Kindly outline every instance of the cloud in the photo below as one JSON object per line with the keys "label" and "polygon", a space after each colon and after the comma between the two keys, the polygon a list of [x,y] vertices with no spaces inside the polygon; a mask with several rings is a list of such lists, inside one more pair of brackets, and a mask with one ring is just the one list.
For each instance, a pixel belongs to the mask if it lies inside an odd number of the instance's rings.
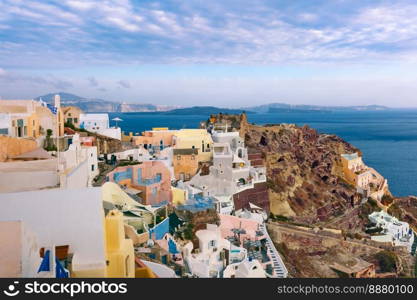
{"label": "cloud", "polygon": [[91,87],[97,87],[98,85],[98,83],[95,77],[91,77],[87,78],[88,82]]}
{"label": "cloud", "polygon": [[40,86],[58,89],[61,90],[66,90],[74,86],[72,82],[68,80],[57,78],[51,75],[47,76],[29,75],[13,72],[8,71],[0,68],[0,83],[2,82],[8,84],[25,84],[33,86]]}
{"label": "cloud", "polygon": [[127,88],[131,88],[131,87],[130,83],[126,80],[121,80],[117,82],[118,86],[120,87]]}
{"label": "cloud", "polygon": [[[239,75],[240,66],[251,66],[252,81],[262,80],[256,74],[265,67],[277,68],[267,74],[271,76],[289,66],[297,66],[298,70],[286,76],[296,76],[312,67],[319,73],[332,74],[347,66],[357,66],[357,70],[345,75],[348,79],[362,74],[360,70],[369,66],[378,66],[373,74],[367,73],[370,78],[378,75],[380,69],[389,69],[392,65],[399,66],[396,75],[405,76],[400,70],[417,61],[417,5],[408,0],[388,1],[355,1],[351,0],[335,1],[296,1],[273,1],[259,0],[255,5],[249,0],[210,1],[188,0],[144,1],[122,0],[2,0],[0,4],[0,65],[5,70],[0,77],[0,81],[13,80],[13,84],[26,84],[27,88],[48,87],[77,88],[78,83],[89,91],[100,92],[135,93],[139,84],[134,76],[136,71],[143,66],[151,65],[171,70],[162,76],[182,77],[210,76],[225,65]],[[73,70],[67,75],[44,75],[57,71],[63,74],[68,70]],[[178,72],[179,66],[191,66],[190,71]],[[90,78],[85,77],[86,65],[89,70]],[[207,81],[207,85],[214,89],[217,85]],[[189,90],[194,89],[190,85],[184,84]],[[414,75],[409,72],[408,77],[414,79]],[[176,88],[174,83],[166,89]],[[227,94],[226,86],[222,91]]]}
{"label": "cloud", "polygon": [[[309,7],[307,0],[304,6],[285,5],[261,1],[254,6],[247,0],[239,1],[240,5],[215,1],[208,3],[190,0],[185,3],[169,0],[162,2],[145,2],[140,4],[127,0],[67,0],[63,1],[53,0],[47,3],[39,3],[35,1],[17,1],[5,0],[0,5],[0,28],[8,25],[10,33],[3,38],[3,43],[22,42],[24,47],[12,55],[0,46],[0,64],[6,63],[10,66],[35,63],[39,60],[39,65],[53,63],[57,66],[88,63],[101,64],[144,64],[148,63],[235,64],[269,64],[318,63],[333,61],[363,63],[374,63],[380,61],[407,60],[417,52],[417,5],[402,1],[387,6],[384,2],[376,2],[370,7],[349,1],[340,1],[340,7],[324,1],[317,1],[317,8]],[[35,26],[29,26],[21,21],[30,22]]]}

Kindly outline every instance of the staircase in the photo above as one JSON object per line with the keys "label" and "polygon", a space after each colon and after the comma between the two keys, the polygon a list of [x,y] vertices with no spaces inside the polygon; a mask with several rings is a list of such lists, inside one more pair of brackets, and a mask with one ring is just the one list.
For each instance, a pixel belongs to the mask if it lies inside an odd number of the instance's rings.
{"label": "staircase", "polygon": [[288,276],[288,272],[281,258],[272,241],[266,229],[265,224],[261,224],[259,227],[266,237],[266,243],[268,251],[268,253],[270,256],[272,260],[274,273],[276,275],[273,277],[281,278],[285,278]]}
{"label": "staircase", "polygon": [[411,255],[414,255],[412,256],[416,255],[417,243],[417,236],[415,232],[413,232],[414,236],[414,241],[411,247]]}

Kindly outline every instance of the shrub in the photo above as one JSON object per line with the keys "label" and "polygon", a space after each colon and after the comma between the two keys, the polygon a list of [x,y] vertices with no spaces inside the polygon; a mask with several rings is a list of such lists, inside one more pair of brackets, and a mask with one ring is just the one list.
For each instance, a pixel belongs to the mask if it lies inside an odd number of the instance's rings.
{"label": "shrub", "polygon": [[190,222],[184,229],[183,234],[184,234],[184,238],[188,240],[192,240],[193,238],[193,226]]}
{"label": "shrub", "polygon": [[67,122],[66,123],[65,121],[64,126],[70,128],[74,130],[76,129],[73,123]]}
{"label": "shrub", "polygon": [[379,233],[383,230],[382,229],[381,227],[377,227],[375,228],[369,228],[365,230],[365,233],[370,234]]}
{"label": "shrub", "polygon": [[282,215],[273,215],[271,212],[271,217],[273,220],[285,222],[289,222],[291,220],[287,217]]}
{"label": "shrub", "polygon": [[376,253],[375,257],[378,261],[378,263],[382,272],[396,272],[397,268],[396,263],[396,254],[390,251],[386,250]]}

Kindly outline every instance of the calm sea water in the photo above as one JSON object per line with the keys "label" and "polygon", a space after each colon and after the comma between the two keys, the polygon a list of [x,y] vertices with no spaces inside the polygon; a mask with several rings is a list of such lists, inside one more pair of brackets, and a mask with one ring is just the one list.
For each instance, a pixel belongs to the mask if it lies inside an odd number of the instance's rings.
{"label": "calm sea water", "polygon": [[[249,121],[257,124],[280,123],[294,123],[301,126],[306,124],[322,133],[336,134],[363,151],[364,162],[376,169],[388,179],[391,191],[395,196],[417,195],[417,110],[401,111],[351,112],[339,112],[313,113],[309,112],[269,114],[248,114]],[[168,127],[173,129],[190,128],[197,128],[200,122],[207,119],[207,115],[165,115],[154,113],[110,113],[111,118],[118,117],[124,120],[118,123],[123,131],[138,133],[156,127]]]}

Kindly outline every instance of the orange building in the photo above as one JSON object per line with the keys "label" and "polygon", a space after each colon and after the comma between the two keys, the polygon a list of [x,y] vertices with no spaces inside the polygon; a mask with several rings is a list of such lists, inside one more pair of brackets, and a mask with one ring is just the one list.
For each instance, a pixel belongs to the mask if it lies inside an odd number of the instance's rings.
{"label": "orange building", "polygon": [[167,128],[154,128],[150,131],[142,132],[142,136],[133,136],[132,138],[135,145],[143,147],[148,150],[161,150],[167,147],[172,146],[173,142],[173,137],[177,132],[177,130],[170,130]]}
{"label": "orange building", "polygon": [[173,161],[174,175],[177,180],[188,181],[197,173],[199,165],[198,160],[198,149],[189,148],[187,149],[173,149]]}

